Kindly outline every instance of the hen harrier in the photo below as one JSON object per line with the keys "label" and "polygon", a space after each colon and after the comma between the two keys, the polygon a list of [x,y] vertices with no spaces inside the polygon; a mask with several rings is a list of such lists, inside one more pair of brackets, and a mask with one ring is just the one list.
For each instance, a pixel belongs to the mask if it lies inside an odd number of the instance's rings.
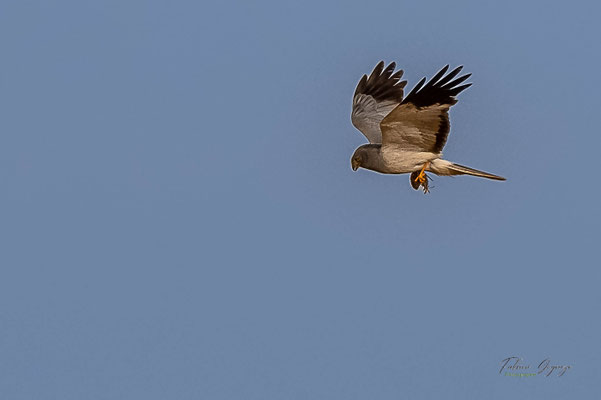
{"label": "hen harrier", "polygon": [[505,181],[505,178],[464,166],[442,159],[442,151],[450,130],[448,109],[458,101],[454,97],[471,85],[471,83],[460,85],[472,75],[467,74],[454,79],[461,71],[462,65],[447,73],[449,65],[440,70],[428,83],[424,77],[405,98],[402,94],[407,81],[400,81],[404,71],[395,71],[395,62],[385,68],[382,60],[374,69],[370,76],[364,75],[359,82],[354,95],[351,118],[353,125],[363,133],[370,142],[357,148],[351,159],[352,169],[356,171],[359,167],[386,174],[396,174],[411,173],[410,182],[413,188],[417,190],[422,185],[424,193],[428,193],[428,177],[424,172],[430,172],[443,176],[464,174]]}

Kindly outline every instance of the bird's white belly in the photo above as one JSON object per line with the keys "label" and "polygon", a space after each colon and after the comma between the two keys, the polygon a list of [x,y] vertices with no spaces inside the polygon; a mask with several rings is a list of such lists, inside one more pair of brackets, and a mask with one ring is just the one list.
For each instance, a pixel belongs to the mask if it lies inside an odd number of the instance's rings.
{"label": "bird's white belly", "polygon": [[431,161],[440,157],[440,154],[437,154],[429,152],[420,152],[401,150],[397,148],[391,148],[383,145],[381,152],[384,164],[391,172],[400,174],[404,173],[408,173],[421,170],[426,162]]}

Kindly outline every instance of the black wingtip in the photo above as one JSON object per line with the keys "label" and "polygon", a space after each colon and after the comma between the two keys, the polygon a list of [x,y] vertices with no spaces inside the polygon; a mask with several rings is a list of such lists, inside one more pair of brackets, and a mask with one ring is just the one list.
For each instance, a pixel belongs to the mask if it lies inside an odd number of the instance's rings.
{"label": "black wingtip", "polygon": [[384,68],[385,63],[382,59],[374,68],[374,69],[371,74],[373,76],[380,76]]}
{"label": "black wingtip", "polygon": [[455,92],[455,95],[460,93],[462,91],[472,86],[472,83],[467,83],[469,84],[465,84],[452,89],[453,92]]}
{"label": "black wingtip", "polygon": [[431,79],[430,80],[427,85],[429,87],[433,86],[438,83],[438,82],[444,75],[448,69],[449,67],[448,63],[447,65],[442,68],[439,72],[435,74],[435,76]]}
{"label": "black wingtip", "polygon": [[404,99],[402,103],[411,103],[418,107],[423,107],[432,105],[437,103],[453,105],[457,101],[454,97],[462,91],[471,86],[471,83],[460,86],[457,86],[469,78],[472,74],[467,74],[455,79],[454,79],[462,69],[462,65],[457,67],[447,74],[450,65],[447,64],[439,71],[424,85],[426,78],[421,79],[418,83]]}
{"label": "black wingtip", "polygon": [[[391,75],[389,79],[392,79],[398,82],[401,78],[403,76],[404,72],[403,70],[400,70],[395,73]],[[398,83],[396,84],[401,84],[399,83]]]}
{"label": "black wingtip", "polygon": [[402,70],[395,72],[396,62],[391,62],[385,69],[385,63],[382,59],[374,68],[371,74],[362,77],[355,91],[355,96],[359,94],[364,94],[372,96],[376,101],[387,100],[391,100],[400,103],[403,98],[403,89],[406,85],[406,81],[399,81],[403,74]]}

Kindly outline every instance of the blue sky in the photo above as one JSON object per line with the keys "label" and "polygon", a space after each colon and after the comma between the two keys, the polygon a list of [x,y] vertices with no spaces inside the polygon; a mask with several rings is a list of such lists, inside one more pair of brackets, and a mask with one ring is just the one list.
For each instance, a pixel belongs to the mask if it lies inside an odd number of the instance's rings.
{"label": "blue sky", "polygon": [[[257,2],[133,1],[5,1],[0,8],[0,109],[0,179],[3,189],[1,214],[0,345],[0,394],[6,399],[284,399],[591,398],[600,391],[601,335],[598,246],[600,228],[598,175],[600,86],[599,5],[593,2],[403,2],[261,1]],[[350,155],[365,139],[350,125],[350,102],[357,81],[381,59],[403,67],[409,88],[444,65],[464,65],[473,83],[451,112],[451,132],[444,154],[449,160],[508,177],[505,183],[469,177],[435,177],[430,195],[412,191],[407,176],[387,176],[350,169]],[[572,367],[563,377],[514,378],[498,374],[502,359],[519,355],[533,370],[544,359]]]}

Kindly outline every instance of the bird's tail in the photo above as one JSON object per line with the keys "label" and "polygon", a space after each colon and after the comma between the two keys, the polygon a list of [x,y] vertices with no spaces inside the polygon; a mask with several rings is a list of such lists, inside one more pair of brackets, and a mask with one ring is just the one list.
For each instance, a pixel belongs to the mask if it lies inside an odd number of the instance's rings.
{"label": "bird's tail", "polygon": [[433,161],[431,167],[431,171],[439,175],[470,175],[475,176],[482,177],[495,180],[502,180],[500,181],[507,180],[503,177],[475,169],[440,159],[438,159]]}

